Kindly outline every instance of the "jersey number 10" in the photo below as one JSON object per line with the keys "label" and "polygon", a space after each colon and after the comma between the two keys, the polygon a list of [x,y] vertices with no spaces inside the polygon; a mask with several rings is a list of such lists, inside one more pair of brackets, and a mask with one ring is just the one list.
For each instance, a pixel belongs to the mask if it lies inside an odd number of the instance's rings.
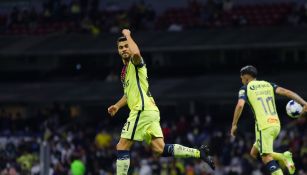
{"label": "jersey number 10", "polygon": [[265,101],[262,97],[258,97],[257,100],[259,100],[261,103],[264,110],[267,116],[268,115],[275,115],[277,114],[274,102],[272,97],[269,97],[265,98]]}

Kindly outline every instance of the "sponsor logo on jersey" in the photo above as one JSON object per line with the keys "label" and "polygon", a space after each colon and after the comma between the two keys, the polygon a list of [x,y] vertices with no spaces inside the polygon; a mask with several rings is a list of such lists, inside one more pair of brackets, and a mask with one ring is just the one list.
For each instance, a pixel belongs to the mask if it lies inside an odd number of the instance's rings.
{"label": "sponsor logo on jersey", "polygon": [[272,124],[275,123],[279,123],[279,119],[275,117],[274,118],[272,117],[270,118],[269,119],[268,117],[267,122]]}
{"label": "sponsor logo on jersey", "polygon": [[252,85],[250,86],[250,90],[256,90],[260,88],[264,88],[271,87],[271,85],[267,84],[260,84],[256,85]]}
{"label": "sponsor logo on jersey", "polygon": [[125,88],[129,86],[129,80],[125,81],[123,83],[123,88]]}

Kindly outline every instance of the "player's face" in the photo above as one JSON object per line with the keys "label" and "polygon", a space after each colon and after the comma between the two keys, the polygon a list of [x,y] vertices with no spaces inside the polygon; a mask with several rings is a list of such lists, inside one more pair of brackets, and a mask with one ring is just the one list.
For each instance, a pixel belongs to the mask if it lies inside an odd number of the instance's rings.
{"label": "player's face", "polygon": [[246,75],[241,75],[240,78],[241,76],[241,80],[243,85],[247,85],[248,83],[248,79]]}
{"label": "player's face", "polygon": [[130,57],[131,57],[131,53],[129,48],[128,46],[128,42],[126,41],[121,41],[123,42],[119,42],[118,45],[118,52],[121,57],[122,57],[123,61],[129,61]]}

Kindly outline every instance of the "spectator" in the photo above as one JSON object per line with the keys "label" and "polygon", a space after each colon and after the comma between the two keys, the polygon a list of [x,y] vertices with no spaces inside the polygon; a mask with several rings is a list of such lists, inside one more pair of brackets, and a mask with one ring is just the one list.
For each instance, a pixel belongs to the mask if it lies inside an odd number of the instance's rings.
{"label": "spectator", "polygon": [[118,78],[117,73],[116,75],[114,71],[112,71],[107,75],[106,80],[108,82],[116,82],[119,80],[119,76]]}
{"label": "spectator", "polygon": [[141,160],[141,165],[139,173],[139,175],[152,175],[152,170],[148,163],[149,162],[145,159]]}
{"label": "spectator", "polygon": [[[146,4],[144,0],[134,4],[128,8],[122,8],[116,3],[109,1],[104,9],[99,9],[99,0],[69,0],[65,1],[55,0],[50,0],[43,3],[43,7],[41,12],[37,11],[34,7],[27,7],[20,10],[17,6],[12,9],[8,19],[9,23],[7,27],[3,27],[2,32],[9,32],[13,34],[46,34],[54,32],[85,32],[90,33],[96,36],[102,32],[117,33],[123,28],[130,28],[132,25],[134,30],[139,31],[145,30],[148,31],[158,28],[176,32],[192,28],[221,27],[238,27],[248,25],[263,25],[267,26],[284,24],[291,25],[307,25],[307,7],[306,3],[297,9],[295,8],[295,4],[274,4],[264,8],[268,12],[264,13],[257,8],[253,8],[253,13],[257,14],[257,19],[251,18],[251,13],[241,9],[248,9],[247,5],[241,4],[237,6],[239,10],[233,13],[234,4],[234,0],[208,0],[204,2],[196,0],[189,0],[187,7],[177,9],[167,10],[158,15],[152,5]],[[291,13],[291,7],[297,10]],[[180,18],[180,21],[173,19]],[[67,2],[71,2],[69,5]]]}
{"label": "spectator", "polygon": [[226,12],[231,11],[233,7],[233,1],[231,0],[224,0],[223,3],[223,10]]}
{"label": "spectator", "polygon": [[19,24],[20,23],[22,19],[21,18],[21,13],[18,7],[15,6],[12,11],[10,15],[11,23],[12,24]]}
{"label": "spectator", "polygon": [[111,140],[111,135],[109,134],[105,131],[102,131],[98,133],[95,138],[95,141],[97,148],[101,149],[105,149],[110,147],[111,145],[110,146]]}
{"label": "spectator", "polygon": [[79,3],[77,2],[79,1],[73,0],[70,6],[70,12],[72,16],[72,18],[76,25],[77,25],[79,20],[80,20],[81,16],[81,7]]}
{"label": "spectator", "polygon": [[168,31],[173,32],[179,32],[183,30],[183,29],[182,25],[175,23],[174,23],[170,24],[170,26],[168,27]]}
{"label": "spectator", "polygon": [[76,160],[78,159],[74,160],[73,161],[71,164],[70,169],[71,175],[84,175],[85,173],[86,168],[85,167],[84,163],[80,160]]}
{"label": "spectator", "polygon": [[86,17],[86,18],[83,19],[81,25],[81,27],[85,32],[90,33],[94,36],[96,36],[100,34],[100,29],[94,24],[93,23],[90,19]]}
{"label": "spectator", "polygon": [[44,3],[43,6],[43,11],[42,15],[44,23],[45,22],[50,22],[51,20],[51,10],[50,3]]}

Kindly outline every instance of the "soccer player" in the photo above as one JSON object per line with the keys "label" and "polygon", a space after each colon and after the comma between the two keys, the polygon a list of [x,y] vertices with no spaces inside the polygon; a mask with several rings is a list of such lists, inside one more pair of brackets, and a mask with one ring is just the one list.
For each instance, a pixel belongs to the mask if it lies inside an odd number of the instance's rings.
{"label": "soccer player", "polygon": [[112,105],[108,108],[108,112],[112,117],[117,113],[119,109],[128,104],[130,111],[129,117],[123,127],[119,142],[116,147],[117,151],[117,161],[116,163],[117,175],[126,175],[128,171],[130,162],[130,149],[135,141],[146,141],[151,147],[154,152],[165,157],[170,156],[182,158],[194,158],[201,159],[210,165],[214,170],[214,164],[212,159],[209,155],[209,150],[207,146],[203,145],[198,149],[190,148],[177,144],[165,144],[164,142],[163,135],[160,124],[160,115],[159,110],[149,90],[146,64],[145,64],[138,47],[131,36],[131,32],[127,29],[123,29],[122,32],[123,36],[118,39],[117,44],[118,52],[122,59],[124,65],[121,74],[121,79],[124,90],[124,94],[120,100],[116,104]]}
{"label": "soccer player", "polygon": [[273,175],[282,175],[283,173],[280,167],[287,167],[290,174],[294,174],[295,168],[291,152],[287,151],[283,153],[278,153],[273,151],[273,143],[275,139],[278,135],[280,131],[280,123],[278,115],[276,110],[275,99],[275,94],[282,95],[294,100],[304,106],[304,112],[307,112],[307,105],[306,101],[302,99],[299,95],[291,91],[268,82],[256,79],[257,75],[257,69],[254,67],[249,65],[244,67],[240,70],[241,78],[243,85],[239,92],[239,97],[234,113],[231,131],[231,135],[235,136],[237,129],[237,124],[242,112],[245,102],[247,102],[251,108],[254,114],[255,120],[255,124],[256,140],[252,148],[250,153],[253,158],[257,159],[257,156],[260,154],[262,161],[265,165],[266,169]]}

